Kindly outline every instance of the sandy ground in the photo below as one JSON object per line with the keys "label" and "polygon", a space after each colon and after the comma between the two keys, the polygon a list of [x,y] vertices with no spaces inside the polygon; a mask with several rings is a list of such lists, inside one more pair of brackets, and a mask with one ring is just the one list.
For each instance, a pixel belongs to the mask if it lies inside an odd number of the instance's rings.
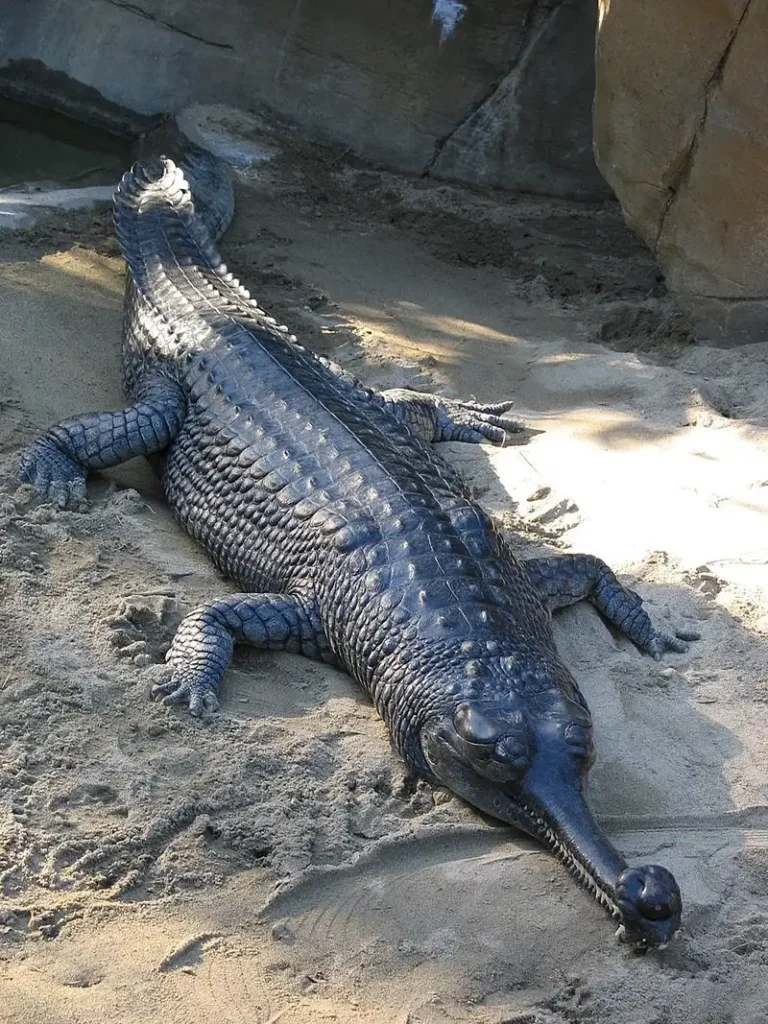
{"label": "sandy ground", "polygon": [[267,169],[240,176],[237,218],[221,246],[227,261],[267,306],[312,344],[375,385],[405,384],[490,400],[511,397],[531,431],[527,444],[504,448],[444,446],[522,551],[587,550],[602,556],[643,594],[656,621],[702,631],[692,652],[654,663],[609,630],[591,608],[579,605],[556,618],[557,642],[593,708],[599,753],[591,788],[595,810],[629,860],[664,862],[678,875],[685,902],[684,930],[668,950],[639,959],[617,944],[607,915],[540,849],[409,776],[389,746],[382,723],[349,677],[295,657],[240,651],[223,687],[221,715],[206,724],[148,702],[150,684],[183,611],[230,588],[172,521],[147,466],[137,462],[94,480],[85,510],[61,513],[40,504],[14,478],[19,447],[57,418],[121,403],[118,363],[123,274],[106,213],[56,214],[29,231],[0,236],[0,886],[0,1020],[9,1024],[124,1022],[491,1024],[764,1022],[768,988],[768,537],[768,344],[732,353],[693,347],[647,256],[624,228],[615,208],[488,196],[427,181],[411,181],[350,164],[343,156],[290,143]]}

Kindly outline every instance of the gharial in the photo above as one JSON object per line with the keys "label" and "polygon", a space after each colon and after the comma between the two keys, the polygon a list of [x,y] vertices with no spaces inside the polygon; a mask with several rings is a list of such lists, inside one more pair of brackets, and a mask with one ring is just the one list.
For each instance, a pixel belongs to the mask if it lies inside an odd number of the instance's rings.
{"label": "gharial", "polygon": [[114,224],[128,269],[123,354],[127,409],[72,418],[53,427],[24,452],[19,476],[61,506],[84,497],[86,474],[138,456],[162,453],[164,493],[177,519],[242,590],[195,609],[182,621],[167,655],[171,677],[152,691],[167,704],[187,702],[193,714],[218,708],[216,694],[237,642],[296,652],[341,666],[368,691],[406,763],[429,780],[445,785],[477,808],[534,836],[548,847],[618,921],[618,932],[638,949],[665,945],[681,926],[681,895],[672,873],[657,864],[630,868],[597,824],[585,800],[585,781],[594,757],[591,715],[574,679],[557,653],[551,626],[552,610],[586,598],[645,653],[682,652],[697,633],[664,634],[653,626],[638,597],[597,557],[573,554],[520,561],[456,473],[437,455],[430,441],[500,442],[516,426],[505,416],[511,403],[483,405],[399,390],[376,394],[338,366],[309,352],[263,311],[223,264],[215,243],[232,216],[232,186],[221,162],[191,144],[176,159],[147,157],[125,174],[114,197]]}

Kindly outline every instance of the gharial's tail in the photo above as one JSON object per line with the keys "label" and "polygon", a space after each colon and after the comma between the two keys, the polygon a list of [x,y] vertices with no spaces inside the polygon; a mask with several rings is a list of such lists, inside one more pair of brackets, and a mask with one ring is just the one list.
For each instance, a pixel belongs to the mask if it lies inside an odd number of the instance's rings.
{"label": "gharial's tail", "polygon": [[142,290],[147,284],[146,272],[150,261],[164,266],[194,264],[201,267],[218,268],[222,261],[214,241],[203,220],[196,213],[192,190],[181,168],[167,157],[152,157],[135,164],[123,177],[113,197],[113,216],[117,239],[135,282]]}
{"label": "gharial's tail", "polygon": [[171,157],[182,170],[191,188],[196,211],[203,220],[214,239],[218,240],[229,225],[234,212],[234,196],[231,176],[227,164],[208,150],[193,141],[182,131],[174,118],[168,117],[158,126],[140,138],[135,159],[142,161],[164,154]]}
{"label": "gharial's tail", "polygon": [[130,170],[124,173],[113,198],[116,206],[124,206],[139,213],[144,213],[154,209],[169,209],[194,212],[194,205],[189,184],[181,168],[170,158],[163,156],[147,158],[133,164]]}
{"label": "gharial's tail", "polygon": [[[197,214],[201,217],[213,238],[218,241],[231,222],[234,212],[234,193],[231,179],[227,166],[211,153],[181,136],[183,143],[178,149],[179,155],[176,160],[177,165],[181,167],[191,187]],[[176,153],[177,149],[173,148],[169,152]]]}

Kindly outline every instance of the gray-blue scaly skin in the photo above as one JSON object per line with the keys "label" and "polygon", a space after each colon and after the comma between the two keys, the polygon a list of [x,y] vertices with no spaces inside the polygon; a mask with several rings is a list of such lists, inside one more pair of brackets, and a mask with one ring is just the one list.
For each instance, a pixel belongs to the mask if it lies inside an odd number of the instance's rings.
{"label": "gray-blue scaly skin", "polygon": [[341,665],[369,692],[400,753],[414,769],[452,788],[470,803],[540,838],[618,919],[630,942],[639,947],[664,945],[679,927],[680,893],[671,873],[655,865],[630,869],[594,821],[584,798],[584,781],[594,756],[590,713],[572,676],[559,659],[551,628],[551,609],[586,597],[642,649],[658,657],[665,650],[685,650],[684,636],[669,637],[655,630],[637,597],[599,560],[583,555],[519,562],[458,477],[426,442],[450,438],[504,441],[506,405],[480,407],[411,393],[374,394],[348,373],[305,350],[264,312],[223,266],[205,222],[213,173],[194,204],[185,176],[169,160],[148,160],[125,175],[115,199],[115,226],[130,278],[124,340],[126,383],[134,404],[122,414],[98,414],[54,428],[25,454],[21,472],[45,496],[79,497],[86,470],[143,452],[164,451],[163,483],[169,504],[183,526],[242,590],[195,610],[184,620],[167,655],[172,678],[154,689],[168,703],[187,702],[193,713],[217,708],[216,693],[236,642],[302,653]]}

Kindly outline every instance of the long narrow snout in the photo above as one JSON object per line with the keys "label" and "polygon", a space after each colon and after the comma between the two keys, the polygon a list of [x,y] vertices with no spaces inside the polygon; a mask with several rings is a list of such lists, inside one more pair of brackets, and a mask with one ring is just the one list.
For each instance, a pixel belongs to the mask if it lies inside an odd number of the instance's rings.
{"label": "long narrow snout", "polygon": [[591,893],[619,923],[618,935],[638,950],[665,946],[680,928],[682,904],[678,886],[670,871],[655,864],[630,868],[593,817],[582,790],[584,769],[567,749],[531,754],[529,765],[517,763],[517,775],[511,771],[507,780],[501,783],[492,777],[501,770],[489,770],[486,751],[478,755],[456,736],[453,724],[445,721],[426,725],[422,733],[422,749],[433,774],[444,784],[473,806],[534,836],[562,861],[574,878]]}
{"label": "long narrow snout", "polygon": [[579,778],[562,763],[543,760],[535,762],[525,779],[523,793],[531,809],[538,811],[543,840],[579,882],[589,890],[619,922],[618,934],[624,940],[639,949],[666,946],[680,928],[682,908],[681,894],[675,878],[666,868],[656,865],[630,867],[595,820],[585,798]]}

